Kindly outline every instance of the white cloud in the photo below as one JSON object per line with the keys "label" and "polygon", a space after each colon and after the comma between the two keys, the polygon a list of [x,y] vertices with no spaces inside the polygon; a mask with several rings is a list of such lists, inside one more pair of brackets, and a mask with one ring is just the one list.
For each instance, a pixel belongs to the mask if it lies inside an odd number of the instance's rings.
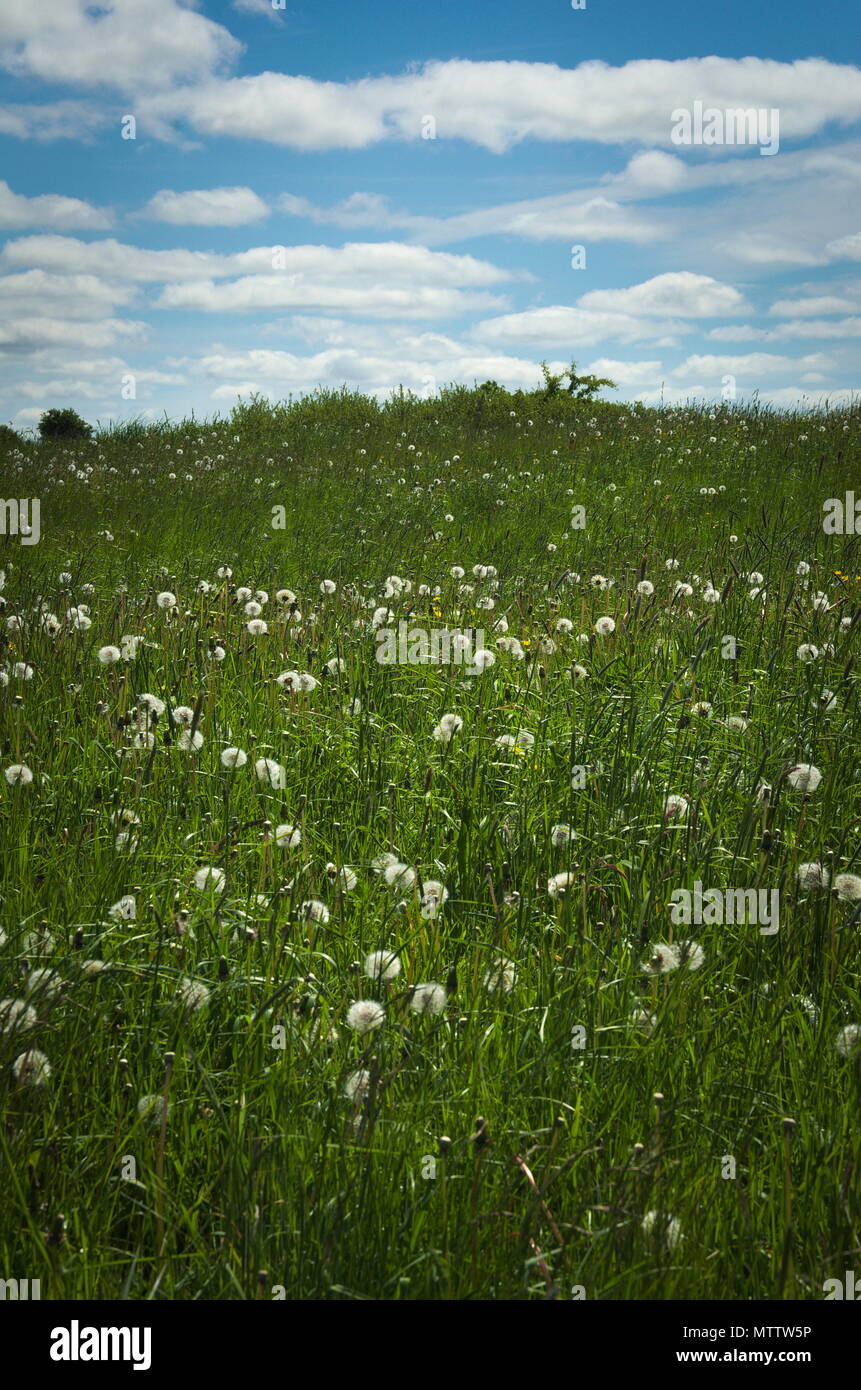
{"label": "white cloud", "polygon": [[256,312],[283,309],[316,309],[412,318],[445,317],[473,310],[503,307],[505,301],[498,296],[436,285],[406,284],[398,286],[381,281],[364,286],[351,284],[341,278],[326,284],[317,278],[277,274],[250,276],[219,283],[209,280],[180,283],[166,287],[156,302],[157,308],[190,309],[214,313],[239,311]]}
{"label": "white cloud", "polygon": [[806,408],[824,409],[827,404],[833,407],[846,404],[858,403],[859,395],[857,388],[833,388],[826,391],[810,392],[802,390],[800,386],[789,386],[767,392],[760,393],[760,400],[779,409],[794,409],[802,405]]}
{"label": "white cloud", "polygon": [[277,24],[283,24],[283,13],[286,7],[283,1],[277,7],[273,4],[273,0],[231,0],[231,8],[238,12],[250,14],[265,18]]}
{"label": "white cloud", "polygon": [[662,364],[660,360],[644,361],[622,361],[606,358],[600,358],[591,362],[583,369],[583,373],[611,379],[620,387],[631,387],[649,385],[662,378]]}
{"label": "white cloud", "polygon": [[834,260],[844,259],[853,261],[861,260],[861,232],[857,232],[831,242],[827,245],[826,250],[830,258]]}
{"label": "white cloud", "polygon": [[540,370],[535,362],[511,356],[488,354],[451,342],[446,352],[433,347],[424,355],[409,356],[409,346],[389,332],[386,345],[377,352],[351,347],[327,349],[307,356],[261,348],[237,353],[215,352],[201,359],[200,368],[205,376],[220,383],[212,391],[212,399],[225,400],[259,389],[278,397],[324,385],[337,387],[344,383],[382,398],[401,385],[418,393],[431,394],[447,383],[471,385],[491,378],[512,386],[533,389],[541,382]]}
{"label": "white cloud", "polygon": [[475,340],[499,345],[520,344],[540,350],[559,349],[565,351],[572,347],[594,345],[608,338],[628,343],[649,340],[660,341],[661,345],[670,345],[677,336],[691,331],[690,325],[682,322],[643,320],[624,313],[599,312],[571,306],[553,305],[503,315],[476,323],[470,334]]}
{"label": "white cloud", "polygon": [[236,186],[178,192],[168,189],[159,190],[150,200],[140,215],[149,219],[180,225],[215,226],[233,227],[257,221],[268,215],[269,210],[265,202],[248,187]]}
{"label": "white cloud", "polygon": [[148,326],[141,322],[106,318],[85,322],[45,316],[28,316],[20,319],[3,319],[0,323],[0,353],[29,353],[31,349],[43,346],[67,345],[76,349],[99,349],[112,346],[119,340],[130,338],[144,340]]}
{"label": "white cloud", "polygon": [[135,298],[135,289],[104,281],[91,274],[58,275],[37,268],[0,277],[0,301],[4,314],[12,317],[30,315],[61,315],[70,319],[86,319],[99,318],[119,304],[127,304]]}
{"label": "white cloud", "polygon": [[64,229],[83,230],[103,230],[111,225],[112,219],[109,213],[79,199],[53,194],[43,194],[32,197],[16,194],[5,181],[0,180],[0,229],[13,230],[42,226]]}
{"label": "white cloud", "polygon": [[683,271],[663,273],[630,288],[589,291],[578,300],[578,306],[585,309],[642,315],[674,315],[702,318],[727,316],[747,311],[744,300],[737,290],[710,277]]}
{"label": "white cloud", "polygon": [[760,352],[743,355],[693,355],[671,370],[670,377],[675,380],[698,377],[719,381],[724,375],[731,375],[755,382],[761,377],[814,370],[829,370],[833,364],[828,357],[820,353],[798,358]]}
{"label": "white cloud", "polygon": [[672,111],[699,101],[718,108],[779,107],[783,139],[814,135],[832,121],[848,123],[861,117],[861,70],[815,58],[786,63],[756,58],[732,59],[713,56],[672,61],[653,59],[635,60],[618,67],[592,60],[569,70],[550,64],[509,61],[477,62],[459,59],[428,63],[411,72],[336,84],[272,71],[253,76],[204,82],[151,98],[142,109],[163,130],[171,121],[184,120],[201,134],[228,134],[301,149],[358,148],[389,138],[421,140],[424,117],[434,117],[437,139],[462,139],[499,153],[524,140],[626,142],[671,147]]}
{"label": "white cloud", "polygon": [[848,309],[861,308],[861,293],[851,293],[810,295],[798,298],[777,300],[770,306],[769,315],[777,317],[808,316],[814,317],[819,315],[845,313]]}
{"label": "white cloud", "polygon": [[210,253],[185,250],[151,250],[119,242],[112,237],[86,243],[77,238],[54,235],[36,235],[8,240],[0,254],[2,261],[11,266],[28,266],[61,272],[101,274],[125,282],[162,282],[179,278],[236,274],[239,268],[232,258]]}
{"label": "white cloud", "polygon": [[51,4],[35,4],[30,0],[4,0],[0,12],[0,65],[16,75],[24,75],[63,85],[109,86],[128,91],[168,89],[178,82],[201,80],[236,60],[243,48],[225,29],[178,0],[148,0],[143,10],[139,0],[102,0],[95,6],[84,0],[51,0]]}
{"label": "white cloud", "polygon": [[[458,297],[457,291],[490,289],[520,277],[485,260],[396,242],[357,242],[335,247],[321,245],[263,246],[230,255],[174,249],[150,250],[108,238],[90,243],[71,237],[45,235],[18,238],[7,242],[0,256],[0,262],[12,267],[28,266],[59,272],[99,274],[122,283],[149,282],[167,285],[162,303],[176,308],[183,301],[190,307],[210,308],[307,307],[338,307],[337,294],[354,295],[357,302],[372,301],[373,292],[383,297],[396,290],[399,303],[410,293],[422,294],[427,288],[452,291],[452,304],[467,307]],[[495,303],[491,296],[475,296],[468,302],[479,308]],[[227,286],[212,286],[210,282],[240,276]],[[260,302],[271,290],[276,300]],[[193,282],[185,295],[181,282]]]}
{"label": "white cloud", "polygon": [[88,103],[77,100],[64,100],[51,103],[9,104],[0,105],[0,134],[12,136],[16,138],[46,141],[62,139],[90,140],[95,133],[107,123],[107,114]]}
{"label": "white cloud", "polygon": [[838,320],[791,320],[776,326],[773,337],[783,339],[852,339],[861,337],[861,317],[849,317]]}
{"label": "white cloud", "polygon": [[380,227],[402,229],[426,243],[453,242],[486,235],[514,235],[529,240],[581,239],[583,243],[614,240],[645,245],[669,237],[672,228],[666,219],[625,206],[599,193],[587,195],[573,192],[491,206],[447,217],[416,215],[393,208],[385,197],[373,193],[357,192],[329,208],[317,206],[306,199],[285,193],[279,201],[280,210],[323,224],[347,228]]}

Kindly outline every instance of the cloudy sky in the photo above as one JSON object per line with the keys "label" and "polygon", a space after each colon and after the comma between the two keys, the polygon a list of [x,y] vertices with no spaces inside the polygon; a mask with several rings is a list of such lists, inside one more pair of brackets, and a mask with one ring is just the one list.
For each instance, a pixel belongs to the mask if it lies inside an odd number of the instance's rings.
{"label": "cloudy sky", "polygon": [[[461,0],[274,0],[1,0],[0,28],[0,418],[26,428],[50,405],[71,404],[89,419],[226,414],[238,396],[257,390],[276,398],[342,383],[384,396],[400,383],[424,395],[447,383],[496,379],[512,387],[538,385],[541,358],[610,376],[620,388],[609,397],[654,402],[753,394],[779,405],[847,398],[861,382],[861,78],[857,0],[725,0],[721,5],[635,0]],[[732,130],[742,108],[763,124]]]}

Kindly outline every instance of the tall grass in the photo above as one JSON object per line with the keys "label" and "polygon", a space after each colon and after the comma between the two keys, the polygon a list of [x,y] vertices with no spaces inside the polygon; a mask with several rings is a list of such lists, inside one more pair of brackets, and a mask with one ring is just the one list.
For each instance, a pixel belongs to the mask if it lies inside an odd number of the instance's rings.
{"label": "tall grass", "polygon": [[[834,875],[860,873],[859,538],[824,534],[822,503],[859,483],[858,414],[789,415],[754,409],[655,411],[453,389],[430,401],[325,394],[275,407],[248,401],[229,420],[124,426],[69,447],[1,442],[3,496],[40,498],[42,539],[35,547],[4,539],[3,767],[26,764],[32,785],[1,784],[0,996],[28,1000],[36,1019],[1,1032],[0,1276],[41,1279],[43,1298],[272,1298],[522,1299],[584,1290],[587,1299],[821,1298],[823,1281],[859,1264],[859,1058],[834,1046],[841,1029],[860,1021],[858,912],[851,902],[798,883],[798,864],[820,862]],[[493,648],[501,615],[525,651],[470,677],[461,666],[379,665],[371,620],[377,606],[419,628],[481,627]],[[673,890],[705,886],[779,889],[780,932],[767,937],[754,924],[674,926],[669,913]],[[649,974],[654,947],[693,937],[704,951],[702,966]],[[131,747],[142,692],[166,702],[152,749]],[[385,1024],[360,1036],[347,1025],[348,1007],[361,997],[384,1004]],[[387,888],[371,862],[388,851],[416,871],[416,886]],[[252,636],[236,587],[267,590],[266,635]],[[401,973],[386,983],[363,974],[364,957],[379,948],[399,955]],[[129,633],[143,638],[136,659],[104,667],[96,653]],[[49,1059],[50,1077],[25,1085],[12,1063],[36,1048]],[[430,981],[447,990],[442,1013],[415,1013],[413,986]],[[174,708],[192,708],[201,750],[181,749]],[[441,880],[450,895],[436,916],[421,913],[423,882]],[[810,762],[823,773],[815,793],[793,789],[787,770]],[[283,790],[258,781],[252,764],[265,756],[286,768]],[[283,691],[273,678],[294,669],[317,678],[310,693]],[[203,1008],[184,1007],[181,981],[190,978],[210,990]],[[223,890],[196,889],[193,875],[207,865],[224,871]],[[448,745],[431,734],[446,711],[464,720]],[[302,832],[296,849],[281,848],[272,829],[286,823]],[[222,766],[226,745],[248,752],[244,768]],[[84,603],[93,625],[78,631],[66,614]],[[135,920],[116,920],[109,910],[128,894]],[[503,960],[514,968],[511,988],[493,990]],[[562,897],[547,892],[551,875],[573,875]],[[687,815],[667,817],[668,795],[686,798]],[[570,529],[573,505],[586,507],[586,529]],[[333,873],[345,865],[358,879],[348,892]],[[594,632],[600,615],[616,620],[611,637]],[[576,832],[570,845],[553,843],[558,824]],[[328,922],[309,916],[307,902],[325,903]]]}

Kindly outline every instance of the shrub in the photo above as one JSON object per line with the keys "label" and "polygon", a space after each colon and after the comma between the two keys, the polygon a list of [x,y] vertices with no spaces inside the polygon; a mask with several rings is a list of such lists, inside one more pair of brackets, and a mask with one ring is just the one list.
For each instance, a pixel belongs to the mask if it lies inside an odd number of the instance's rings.
{"label": "shrub", "polygon": [[91,439],[93,428],[78,415],[74,409],[68,408],[64,409],[54,408],[44,413],[40,419],[38,428],[41,439]]}
{"label": "shrub", "polygon": [[22,436],[17,433],[12,427],[5,424],[0,424],[0,445],[9,448],[19,447],[23,442]]}

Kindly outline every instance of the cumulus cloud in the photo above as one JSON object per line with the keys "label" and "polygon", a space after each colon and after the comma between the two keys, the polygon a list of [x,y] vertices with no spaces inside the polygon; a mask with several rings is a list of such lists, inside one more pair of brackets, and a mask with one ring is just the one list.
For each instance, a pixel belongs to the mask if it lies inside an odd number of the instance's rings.
{"label": "cumulus cloud", "polygon": [[15,230],[40,226],[53,228],[96,231],[103,230],[111,225],[112,217],[108,212],[76,198],[53,194],[43,194],[31,197],[15,193],[5,181],[0,180],[0,229]]}
{"label": "cumulus cloud", "polygon": [[0,105],[0,134],[22,139],[33,139],[39,141],[51,141],[60,139],[91,140],[94,134],[108,122],[108,115],[90,103],[78,100],[62,100],[50,103],[8,103]]}
{"label": "cumulus cloud", "polygon": [[169,90],[175,83],[200,80],[228,67],[242,53],[242,46],[227,30],[178,0],[148,0],[143,11],[139,0],[102,0],[98,7],[83,0],[54,0],[48,5],[33,4],[31,0],[5,0],[0,10],[0,65],[12,73],[62,85],[108,86],[128,91]]}
{"label": "cumulus cloud", "polygon": [[728,316],[748,311],[742,296],[734,287],[719,282],[708,276],[683,271],[664,273],[625,289],[598,290],[587,292],[577,302],[584,309],[651,316],[672,314],[684,317],[708,318]]}
{"label": "cumulus cloud", "polygon": [[796,358],[760,352],[743,355],[720,355],[694,354],[672,369],[670,376],[675,380],[697,377],[719,381],[725,375],[745,377],[752,382],[763,376],[791,374],[801,371],[820,371],[829,369],[834,365],[825,354],[813,354],[800,358]]}
{"label": "cumulus cloud", "polygon": [[266,203],[248,187],[238,186],[176,192],[167,188],[157,192],[140,214],[146,218],[178,225],[217,226],[233,227],[255,222],[268,215],[269,210]]}
{"label": "cumulus cloud", "polygon": [[731,59],[717,56],[676,60],[642,59],[615,66],[591,60],[569,70],[553,64],[512,61],[477,62],[460,59],[430,62],[408,73],[335,83],[275,72],[206,81],[154,96],[145,103],[145,114],[162,130],[179,120],[202,134],[227,134],[300,149],[361,148],[387,138],[420,140],[430,114],[436,139],[463,139],[499,154],[524,140],[626,142],[671,147],[672,111],[697,101],[723,109],[778,107],[781,112],[781,137],[790,139],[815,134],[831,121],[848,123],[861,117],[861,70],[815,58],[788,63],[756,58]]}
{"label": "cumulus cloud", "polygon": [[572,306],[552,305],[502,315],[477,322],[470,334],[478,340],[499,345],[516,344],[532,347],[539,351],[556,348],[564,351],[573,346],[594,345],[606,339],[628,342],[654,340],[662,345],[671,345],[679,335],[692,331],[690,325],[683,322],[642,319],[624,313],[600,312]]}
{"label": "cumulus cloud", "polygon": [[861,231],[834,240],[827,245],[826,250],[832,260],[861,260]]}
{"label": "cumulus cloud", "polygon": [[146,337],[147,327],[146,323],[110,318],[102,318],[88,322],[43,316],[29,315],[20,319],[5,318],[0,321],[0,353],[29,354],[32,349],[49,345],[67,345],[75,349],[99,349],[112,346],[120,340],[132,338],[141,341]]}

